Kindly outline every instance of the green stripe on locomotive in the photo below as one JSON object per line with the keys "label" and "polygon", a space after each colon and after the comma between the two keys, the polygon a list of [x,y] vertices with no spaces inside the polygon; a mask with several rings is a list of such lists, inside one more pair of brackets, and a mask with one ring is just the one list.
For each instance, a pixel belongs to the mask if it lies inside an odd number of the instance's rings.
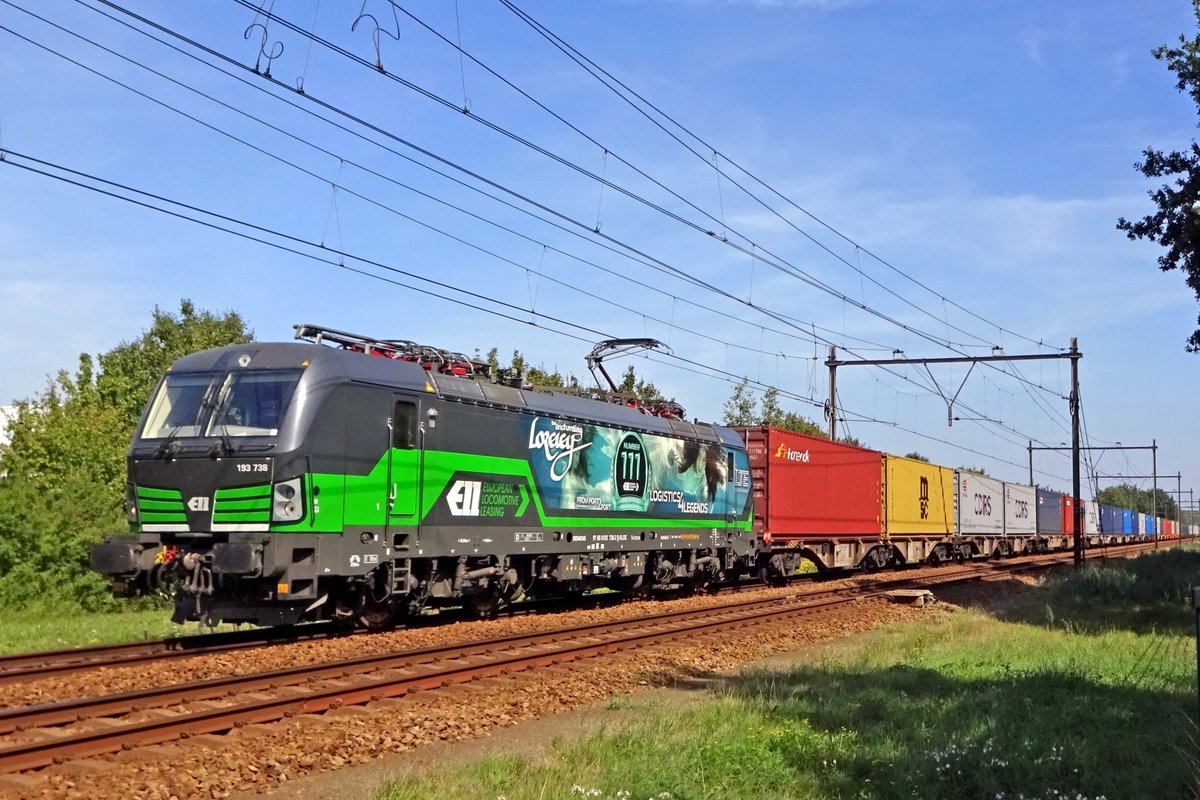
{"label": "green stripe on locomotive", "polygon": [[[512,512],[487,518],[491,520],[550,528],[698,528],[720,526],[749,531],[752,522],[745,507],[728,523],[724,515],[693,515],[673,517],[626,511],[615,511],[568,514],[549,512],[536,488],[536,480],[528,459],[436,451],[392,450],[390,464],[386,453],[367,475],[312,474],[308,482],[310,494],[314,487],[319,490],[313,499],[317,512],[299,523],[272,526],[279,532],[302,529],[334,532],[340,528],[392,526],[412,527],[430,520],[456,481],[465,476],[516,487],[523,497],[501,504]],[[419,514],[388,513],[389,475],[421,476]],[[397,496],[415,498],[416,490],[411,484],[397,486]],[[470,525],[477,517],[461,517],[454,521]]]}

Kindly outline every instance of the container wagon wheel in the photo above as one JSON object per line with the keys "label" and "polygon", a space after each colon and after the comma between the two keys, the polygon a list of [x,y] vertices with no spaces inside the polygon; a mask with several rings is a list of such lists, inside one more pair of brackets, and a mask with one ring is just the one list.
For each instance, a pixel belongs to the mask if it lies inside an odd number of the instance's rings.
{"label": "container wagon wheel", "polygon": [[890,552],[888,548],[880,547],[874,547],[864,557],[861,562],[861,567],[867,572],[875,572],[888,566],[890,561]]}

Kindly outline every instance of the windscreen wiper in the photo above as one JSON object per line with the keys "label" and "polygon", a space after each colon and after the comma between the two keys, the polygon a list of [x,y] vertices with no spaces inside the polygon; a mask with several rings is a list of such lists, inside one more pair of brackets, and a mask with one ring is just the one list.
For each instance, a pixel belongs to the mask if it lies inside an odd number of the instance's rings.
{"label": "windscreen wiper", "polygon": [[175,457],[178,453],[181,447],[181,443],[175,441],[178,434],[184,425],[182,423],[175,426],[164,440],[159,445],[155,450],[153,454],[154,458],[164,457],[168,459]]}

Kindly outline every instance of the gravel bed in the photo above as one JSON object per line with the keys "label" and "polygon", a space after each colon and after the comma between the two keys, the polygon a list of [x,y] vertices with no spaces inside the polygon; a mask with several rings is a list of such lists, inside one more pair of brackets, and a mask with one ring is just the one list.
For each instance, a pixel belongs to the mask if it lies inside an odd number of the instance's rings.
{"label": "gravel bed", "polygon": [[[0,788],[0,796],[39,798],[222,798],[233,792],[264,791],[299,776],[364,763],[381,754],[404,751],[435,742],[455,741],[487,735],[499,728],[546,715],[582,707],[653,685],[697,681],[814,641],[909,619],[926,611],[872,599],[820,616],[755,626],[744,631],[707,636],[505,677],[413,696],[235,730],[227,736],[211,736],[54,767],[17,779],[24,784]],[[570,623],[662,612],[667,606],[660,602],[626,604],[619,609],[591,610],[562,615],[514,618],[327,642],[288,645],[263,650],[260,658],[197,657],[205,664],[190,665],[189,675],[225,674],[210,662],[216,659],[241,672],[299,663],[299,659],[327,660],[336,656],[330,646],[344,647],[343,655],[413,647],[452,639],[471,640],[494,637],[508,631],[552,629]],[[670,609],[727,603],[728,597],[698,597],[672,603]],[[179,663],[167,668],[175,681],[186,679]],[[759,590],[765,595],[795,594],[793,590]],[[279,662],[283,649],[295,650],[291,661]],[[742,594],[747,600],[760,592]]]}
{"label": "gravel bed", "polygon": [[[665,601],[650,600],[630,602],[611,607],[502,617],[494,620],[471,621],[323,640],[278,644],[251,650],[193,656],[123,667],[109,667],[43,678],[0,687],[0,708],[39,704],[73,698],[119,693],[157,686],[254,673],[459,642],[471,642],[507,635],[550,630],[570,625],[620,619],[725,604],[732,600],[774,596],[786,597],[807,589],[807,583],[783,589],[757,589],[735,595],[704,595]],[[821,583],[821,588],[846,585],[848,581]]]}

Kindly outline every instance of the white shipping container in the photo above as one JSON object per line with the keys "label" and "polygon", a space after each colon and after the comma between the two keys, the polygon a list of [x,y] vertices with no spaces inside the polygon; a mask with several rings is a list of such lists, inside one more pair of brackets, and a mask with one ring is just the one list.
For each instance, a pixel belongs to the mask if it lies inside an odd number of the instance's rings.
{"label": "white shipping container", "polygon": [[1037,496],[1035,487],[1006,483],[1004,487],[1004,522],[1005,530],[1008,535],[1033,535],[1036,531],[1036,514]]}
{"label": "white shipping container", "polygon": [[956,471],[958,531],[962,535],[1003,535],[1004,531],[1004,484],[998,480],[960,470]]}
{"label": "white shipping container", "polygon": [[1091,535],[1099,533],[1099,504],[1094,501],[1083,501],[1085,510],[1084,523],[1085,534]]}
{"label": "white shipping container", "polygon": [[1144,512],[1134,512],[1134,535],[1142,535],[1146,534],[1147,516]]}

